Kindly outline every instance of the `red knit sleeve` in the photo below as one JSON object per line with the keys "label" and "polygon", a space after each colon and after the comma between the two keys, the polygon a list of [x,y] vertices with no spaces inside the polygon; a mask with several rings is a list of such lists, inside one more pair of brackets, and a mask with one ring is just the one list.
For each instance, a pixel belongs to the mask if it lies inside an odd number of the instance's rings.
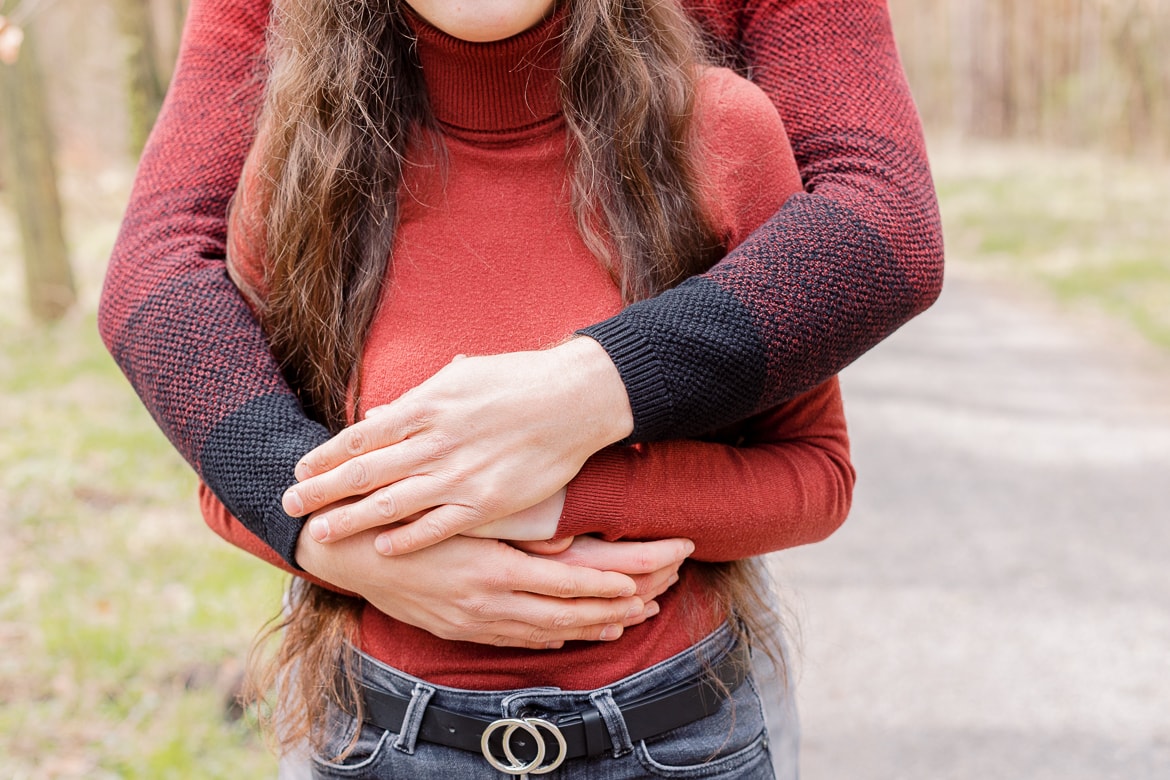
{"label": "red knit sleeve", "polygon": [[294,482],[294,465],[304,453],[328,439],[327,430],[306,418],[274,362],[258,324],[225,272],[226,213],[250,145],[262,82],[269,0],[192,0],[179,59],[168,96],[143,156],[121,230],[113,252],[99,308],[99,325],[105,344],[169,439],[244,525],[290,564],[302,521],[286,516],[279,503],[283,490]]}
{"label": "red knit sleeve", "polygon": [[649,540],[680,536],[695,541],[695,559],[714,561],[734,560],[823,540],[845,520],[851,503],[854,478],[838,382],[834,378],[804,395],[748,422],[736,444],[692,441],[670,441],[609,448],[594,456],[570,486],[557,535],[595,533],[607,539]]}

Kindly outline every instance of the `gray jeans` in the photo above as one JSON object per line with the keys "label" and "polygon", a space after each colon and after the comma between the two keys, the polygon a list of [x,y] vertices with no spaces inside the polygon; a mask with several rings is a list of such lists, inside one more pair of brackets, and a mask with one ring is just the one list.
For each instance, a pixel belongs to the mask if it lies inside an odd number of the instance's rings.
{"label": "gray jeans", "polygon": [[[782,645],[783,655],[788,661],[785,670],[777,669],[768,656],[762,653],[752,654],[752,674],[764,713],[770,753],[776,780],[799,780],[800,724],[795,695],[794,659],[788,646]],[[313,780],[312,765],[308,745],[282,755],[279,761],[277,780]],[[775,605],[780,601],[773,590],[770,598]],[[285,593],[286,610],[291,593]],[[302,580],[294,580],[294,586]]]}
{"label": "gray jeans", "polygon": [[[777,780],[798,780],[800,728],[795,699],[794,681],[790,663],[787,679],[782,678],[767,656],[757,652],[753,657],[753,675],[764,711],[769,738],[769,748]],[[312,767],[307,748],[283,755],[279,763],[278,780],[313,780]]]}

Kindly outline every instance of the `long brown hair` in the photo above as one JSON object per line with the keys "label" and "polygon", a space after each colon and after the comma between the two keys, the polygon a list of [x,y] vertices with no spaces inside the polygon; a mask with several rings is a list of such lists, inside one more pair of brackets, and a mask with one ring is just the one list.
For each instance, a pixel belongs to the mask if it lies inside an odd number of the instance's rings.
{"label": "long brown hair", "polygon": [[[360,357],[392,258],[400,179],[413,145],[440,140],[399,0],[275,0],[270,36],[270,71],[255,146],[233,208],[233,225],[257,214],[263,222],[264,295],[255,298],[273,350],[306,409],[334,431],[343,427],[359,383]],[[703,209],[692,118],[703,49],[697,30],[674,0],[560,0],[569,4],[560,73],[562,106],[567,125],[572,202],[580,233],[591,251],[606,265],[627,302],[649,297],[710,266],[727,249]],[[279,650],[254,679],[259,692],[277,680],[287,701],[280,707],[277,737],[290,744],[316,733],[329,701],[352,710],[361,700],[353,695],[353,674],[337,675],[353,637],[359,603],[310,585],[269,635],[285,631]],[[757,638],[773,629],[765,608],[753,602],[762,587],[749,564],[733,563],[711,568],[713,587],[730,609],[737,609]]]}

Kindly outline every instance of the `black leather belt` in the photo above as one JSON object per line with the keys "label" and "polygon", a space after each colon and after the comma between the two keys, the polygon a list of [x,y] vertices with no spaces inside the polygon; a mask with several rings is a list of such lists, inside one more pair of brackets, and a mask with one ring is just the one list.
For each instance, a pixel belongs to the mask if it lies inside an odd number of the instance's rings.
{"label": "black leather belt", "polygon": [[[594,708],[557,717],[555,724],[539,718],[524,718],[492,720],[469,716],[428,704],[422,719],[417,737],[431,743],[473,752],[482,752],[489,762],[504,773],[518,775],[549,772],[566,759],[600,755],[614,746],[600,712]],[[735,691],[747,677],[750,666],[746,652],[736,647],[702,676],[619,706],[632,742],[650,738],[701,719],[715,712],[722,703],[727,691]],[[366,723],[391,732],[401,732],[411,698],[363,685]]]}

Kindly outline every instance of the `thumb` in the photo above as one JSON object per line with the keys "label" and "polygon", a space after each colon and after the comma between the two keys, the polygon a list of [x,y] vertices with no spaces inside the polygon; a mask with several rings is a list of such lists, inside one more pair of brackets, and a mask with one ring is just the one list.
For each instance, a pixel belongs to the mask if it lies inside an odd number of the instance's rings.
{"label": "thumb", "polygon": [[553,556],[563,552],[571,546],[575,537],[570,536],[556,539],[536,541],[510,541],[511,545],[520,550],[531,555]]}

